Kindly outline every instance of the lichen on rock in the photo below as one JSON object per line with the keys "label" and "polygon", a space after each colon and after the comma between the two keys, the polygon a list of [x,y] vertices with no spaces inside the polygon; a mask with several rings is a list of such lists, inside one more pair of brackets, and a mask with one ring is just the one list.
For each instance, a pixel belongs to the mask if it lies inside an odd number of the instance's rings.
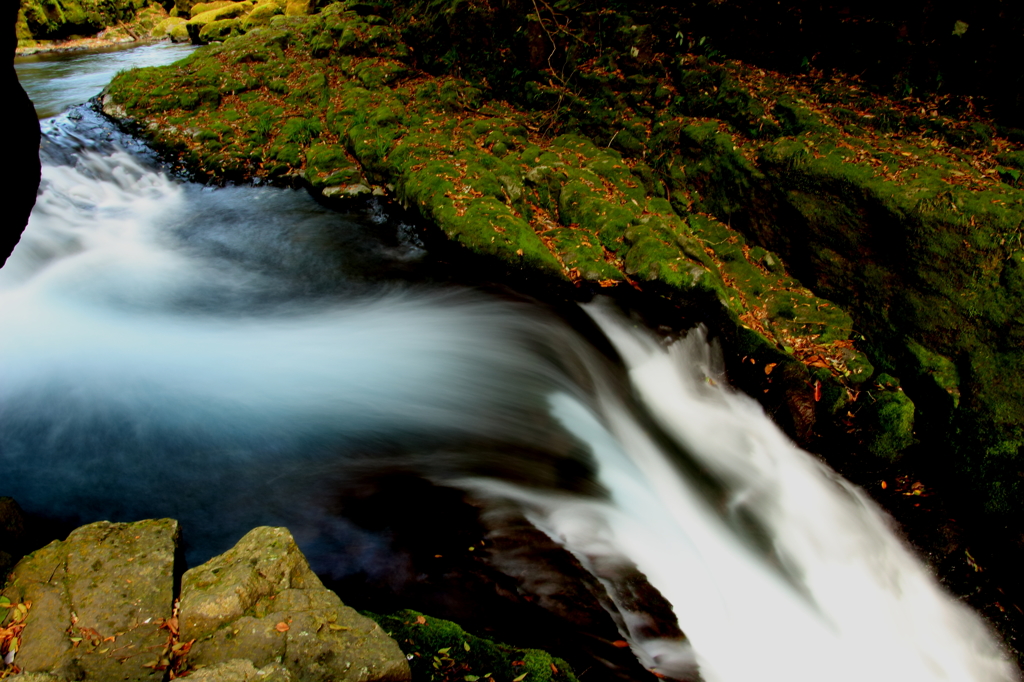
{"label": "lichen on rock", "polygon": [[63,541],[54,542],[20,560],[2,594],[14,603],[31,603],[16,660],[18,666],[27,672],[49,673],[64,679],[87,680],[150,680],[155,651],[161,650],[168,636],[159,628],[172,614],[174,591],[174,562],[179,533],[177,521],[164,519],[129,523],[99,522],[78,528]]}
{"label": "lichen on rock", "polygon": [[410,680],[408,663],[396,644],[373,622],[343,604],[337,595],[323,587],[286,529],[262,527],[250,531],[230,551],[186,572],[182,580],[179,616],[181,641],[192,641],[188,659],[189,666],[200,671],[243,658],[261,670],[276,663],[282,665],[296,681],[304,682],[400,682]]}

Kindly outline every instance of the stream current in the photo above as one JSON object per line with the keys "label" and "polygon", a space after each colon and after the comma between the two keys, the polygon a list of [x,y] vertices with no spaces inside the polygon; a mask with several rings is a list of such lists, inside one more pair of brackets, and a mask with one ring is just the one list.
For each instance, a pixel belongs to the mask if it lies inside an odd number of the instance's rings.
{"label": "stream current", "polygon": [[[300,192],[262,187],[206,188],[171,177],[141,145],[121,135],[87,106],[44,121],[43,180],[31,223],[0,276],[0,495],[12,495],[31,513],[78,522],[170,516],[181,521],[191,565],[224,550],[255,525],[287,525],[319,573],[338,585],[387,587],[398,597],[428,583],[433,605],[484,620],[460,594],[459,571],[424,569],[424,562],[462,561],[506,576],[504,585],[553,612],[572,570],[582,574],[613,628],[642,666],[669,677],[712,682],[794,681],[994,681],[1019,679],[985,623],[946,593],[891,529],[890,521],[865,494],[788,441],[752,399],[729,388],[718,350],[701,327],[668,343],[599,300],[567,318],[523,297],[460,286],[433,260],[412,229],[377,205],[347,216],[325,209]],[[499,541],[511,518],[534,529],[538,552]],[[569,562],[541,558],[568,551]]]}

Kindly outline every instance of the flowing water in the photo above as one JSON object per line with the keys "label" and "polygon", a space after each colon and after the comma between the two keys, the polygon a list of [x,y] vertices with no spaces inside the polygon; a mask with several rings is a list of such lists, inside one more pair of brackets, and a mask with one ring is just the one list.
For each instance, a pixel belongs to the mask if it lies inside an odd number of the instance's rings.
{"label": "flowing water", "polygon": [[[86,108],[45,123],[43,186],[27,232],[0,275],[0,494],[14,496],[31,512],[81,521],[171,516],[181,520],[191,562],[224,550],[255,524],[287,525],[320,572],[330,577],[413,583],[420,578],[396,534],[351,511],[370,480],[402,515],[430,528],[448,519],[431,502],[385,482],[412,478],[464,495],[480,518],[519,514],[570,554],[606,593],[601,602],[637,659],[647,668],[677,679],[717,682],[862,680],[987,682],[1018,679],[985,624],[947,594],[890,529],[889,521],[867,496],[788,441],[753,400],[730,389],[715,344],[700,327],[669,344],[598,300],[568,320],[542,305],[448,282],[412,230],[377,206],[348,216],[325,210],[300,192],[256,187],[205,188],[171,178],[144,153],[135,153]],[[525,566],[514,575],[521,589],[544,595],[545,568]],[[473,560],[509,568],[513,561],[485,539]],[[667,599],[685,639],[654,614]]]}
{"label": "flowing water", "polygon": [[193,46],[161,42],[137,47],[119,45],[104,49],[75,51],[58,53],[41,53],[16,58],[15,67],[20,82],[32,100],[40,118],[48,118],[56,115],[73,105],[79,104],[98,94],[118,71],[137,67],[156,66],[169,63],[180,59],[193,50]]}

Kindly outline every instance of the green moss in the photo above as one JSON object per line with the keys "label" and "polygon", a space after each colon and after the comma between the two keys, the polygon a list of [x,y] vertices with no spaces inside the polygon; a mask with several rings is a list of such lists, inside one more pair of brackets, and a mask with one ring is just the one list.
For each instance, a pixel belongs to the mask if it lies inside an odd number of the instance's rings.
{"label": "green moss", "polygon": [[[239,19],[224,19],[211,22],[203,26],[198,33],[198,41],[204,44],[217,41],[222,41],[228,38],[241,33],[241,25]],[[185,29],[188,30],[187,24]]]}
{"label": "green moss", "polygon": [[361,175],[358,166],[339,148],[329,145],[318,144],[310,147],[306,154],[307,178],[315,188],[353,184],[360,181]]}
{"label": "green moss", "polygon": [[286,120],[282,128],[281,135],[286,141],[300,145],[307,145],[315,139],[319,137],[322,131],[322,125],[320,121],[311,118],[293,117]]}
{"label": "green moss", "polygon": [[[788,136],[794,136],[813,131],[819,131],[824,127],[821,117],[812,112],[808,107],[788,96],[783,96],[778,99],[772,112],[779,121],[781,126],[781,134]],[[842,117],[848,112],[853,117],[853,113],[841,108],[837,113]]]}
{"label": "green moss", "polygon": [[[252,1],[227,3],[223,5],[217,2],[210,5],[221,5],[205,11],[192,14],[192,18],[184,25],[192,42],[198,44],[204,44],[215,41],[223,40],[233,35],[238,35],[243,32],[242,23],[240,19],[249,13],[253,6]],[[192,9],[198,8],[203,9],[203,5],[198,5]]]}
{"label": "green moss", "polygon": [[235,4],[235,3],[230,0],[215,0],[212,2],[197,3],[189,9],[189,15],[191,19],[203,13],[229,6]]}
{"label": "green moss", "polygon": [[272,17],[283,14],[283,7],[277,2],[270,1],[258,3],[245,18],[243,22],[243,29],[247,32],[260,27],[267,26]]}
{"label": "green moss", "polygon": [[891,461],[898,459],[914,441],[913,431],[915,408],[909,398],[897,388],[870,393],[870,398],[873,402],[866,408],[866,421],[868,433],[866,444],[868,451],[877,457]]}
{"label": "green moss", "polygon": [[356,69],[355,75],[366,88],[375,89],[393,83],[408,73],[408,68],[402,63],[394,61],[364,62]]}
{"label": "green moss", "polygon": [[906,347],[916,362],[916,371],[920,374],[926,375],[937,387],[950,396],[951,408],[959,407],[960,397],[960,378],[954,362],[948,358],[926,348],[909,338],[906,343]]}
{"label": "green moss", "polygon": [[284,143],[278,143],[270,146],[268,150],[268,157],[272,159],[293,167],[298,167],[302,165],[303,157],[300,149],[297,145]]}
{"label": "green moss", "polygon": [[423,615],[410,609],[387,615],[380,615],[368,612],[364,614],[377,622],[398,644],[409,660],[414,682],[511,682],[518,679],[539,682],[575,682],[576,678],[568,663],[541,650],[518,648],[469,634],[455,623]]}
{"label": "green moss", "polygon": [[171,36],[175,41],[174,29],[180,26],[182,31],[178,34],[185,37],[181,40],[175,42],[184,42],[187,38],[187,30],[183,28],[186,22],[183,18],[168,17],[155,24],[150,33],[152,37],[161,38],[165,36]]}

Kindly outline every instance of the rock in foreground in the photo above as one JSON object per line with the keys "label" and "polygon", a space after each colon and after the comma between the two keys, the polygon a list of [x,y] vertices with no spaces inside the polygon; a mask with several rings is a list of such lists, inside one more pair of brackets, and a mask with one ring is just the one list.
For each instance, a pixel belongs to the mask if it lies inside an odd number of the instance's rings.
{"label": "rock in foreground", "polygon": [[75,530],[65,541],[56,541],[23,559],[14,569],[11,581],[2,594],[10,612],[0,624],[18,631],[12,662],[25,673],[13,678],[23,682],[79,680],[98,682],[160,680],[170,671],[180,676],[187,671],[197,680],[224,682],[407,682],[411,677],[407,660],[397,644],[376,623],[342,604],[337,595],[324,587],[286,529],[262,527],[249,532],[233,549],[183,574],[180,602],[175,607],[175,557],[179,535],[178,522],[167,519],[115,524],[101,521]]}
{"label": "rock in foreground", "polygon": [[184,574],[179,618],[181,642],[195,640],[189,655],[189,665],[199,669],[228,663],[235,659],[248,659],[258,668],[281,663],[294,680],[305,682],[397,682],[411,679],[408,664],[397,644],[372,621],[343,604],[336,594],[324,588],[286,529],[262,527],[249,532],[233,549]]}
{"label": "rock in foreground", "polygon": [[16,566],[3,595],[15,603],[31,605],[21,636],[21,644],[14,661],[22,670],[52,674],[61,679],[114,681],[155,679],[150,665],[169,637],[160,628],[173,610],[174,560],[179,534],[178,522],[168,519],[125,523],[98,522],[77,529],[63,541],[56,541],[25,558]]}

